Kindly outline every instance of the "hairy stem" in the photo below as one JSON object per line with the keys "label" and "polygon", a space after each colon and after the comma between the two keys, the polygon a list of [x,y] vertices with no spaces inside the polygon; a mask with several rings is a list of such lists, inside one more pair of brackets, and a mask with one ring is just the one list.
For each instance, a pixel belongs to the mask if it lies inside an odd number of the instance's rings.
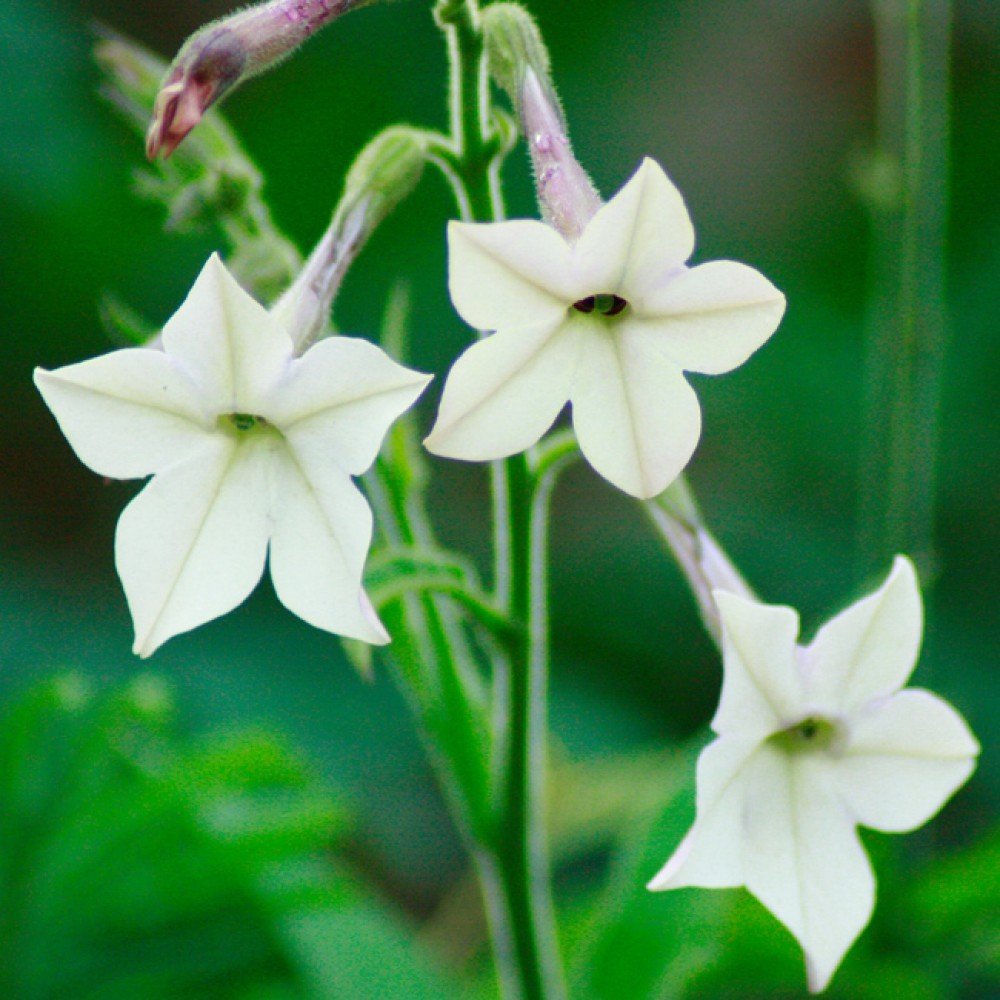
{"label": "hairy stem", "polygon": [[[389,659],[402,681],[400,687],[409,699],[443,783],[450,804],[465,833],[474,841],[484,837],[490,826],[488,798],[488,721],[480,693],[475,690],[475,666],[459,623],[437,597],[408,594],[388,608],[383,615],[394,638]],[[431,545],[434,541],[424,520],[420,498],[403,494],[381,466],[377,466],[366,480],[367,493],[377,513],[380,529],[394,545]]]}
{"label": "hairy stem", "polygon": [[[547,736],[546,697],[548,665],[545,584],[545,502],[540,507],[524,455],[491,465],[495,554],[494,589],[497,603],[513,621],[529,622],[528,637],[513,645],[513,655],[494,658],[494,741],[495,819],[493,836],[481,845],[477,865],[484,887],[503,1000],[556,1000],[565,995],[559,963],[543,819]],[[504,218],[499,179],[503,145],[492,129],[492,116],[477,4],[472,0],[440,0],[435,14],[447,37],[451,69],[451,155],[441,156],[443,170],[453,187],[463,221],[488,222]]]}

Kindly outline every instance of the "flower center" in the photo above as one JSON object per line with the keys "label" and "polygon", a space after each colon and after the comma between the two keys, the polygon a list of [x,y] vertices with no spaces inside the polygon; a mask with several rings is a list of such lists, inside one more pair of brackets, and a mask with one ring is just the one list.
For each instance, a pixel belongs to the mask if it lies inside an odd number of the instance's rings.
{"label": "flower center", "polygon": [[259,428],[264,428],[268,426],[268,422],[261,416],[245,413],[232,413],[223,415],[219,419],[220,424],[223,428],[235,431],[239,434],[244,434]]}
{"label": "flower center", "polygon": [[606,316],[616,316],[625,310],[628,305],[627,301],[617,294],[607,293],[602,293],[588,296],[574,303],[573,308],[582,313],[595,313]]}
{"label": "flower center", "polygon": [[785,729],[774,734],[770,739],[778,747],[790,753],[819,752],[836,753],[842,746],[846,737],[843,724],[837,720],[817,715],[810,715]]}

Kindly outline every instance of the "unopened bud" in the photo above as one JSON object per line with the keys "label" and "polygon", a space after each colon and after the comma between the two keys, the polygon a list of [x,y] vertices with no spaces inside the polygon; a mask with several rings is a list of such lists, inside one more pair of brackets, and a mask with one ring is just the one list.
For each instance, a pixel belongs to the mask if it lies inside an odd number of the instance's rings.
{"label": "unopened bud", "polygon": [[[536,23],[528,11],[516,3],[494,3],[485,8],[480,16],[489,72],[498,85],[505,90],[515,106],[519,103],[525,72],[530,68],[545,86],[550,78],[550,59]],[[553,103],[558,103],[553,91],[550,96]]]}
{"label": "unopened bud", "polygon": [[601,200],[590,179],[573,155],[561,106],[551,79],[549,55],[535,21],[527,11],[516,3],[496,3],[482,11],[482,28],[489,71],[494,80],[507,92],[518,113],[522,130],[527,140],[534,170],[538,200],[543,217],[570,241],[575,241],[601,205]]}
{"label": "unopened bud", "polygon": [[201,119],[207,110],[240,83],[278,64],[319,29],[350,10],[371,3],[375,0],[273,0],[217,20],[199,30],[185,43],[170,67],[159,92],[147,138],[147,154],[151,160],[161,153],[168,157]]}
{"label": "unopened bud", "polygon": [[326,326],[331,305],[349,266],[377,227],[418,184],[426,162],[428,140],[421,130],[395,125],[378,134],[361,152],[347,174],[343,193],[334,213],[330,226],[305,264],[299,276],[275,305],[272,312],[284,324],[300,352],[310,345]]}
{"label": "unopened bud", "polygon": [[568,240],[575,241],[602,205],[600,196],[586,172],[574,156],[566,130],[561,110],[550,87],[545,85],[530,67],[525,72],[520,95],[519,112],[523,130],[527,140],[534,170],[537,194],[543,217]]}

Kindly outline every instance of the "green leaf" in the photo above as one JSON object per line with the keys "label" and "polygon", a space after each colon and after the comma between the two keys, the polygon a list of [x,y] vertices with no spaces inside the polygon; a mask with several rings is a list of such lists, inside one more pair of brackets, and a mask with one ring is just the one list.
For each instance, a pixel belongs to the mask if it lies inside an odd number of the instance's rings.
{"label": "green leaf", "polygon": [[1000,983],[1000,828],[998,824],[979,841],[962,850],[934,860],[922,871],[901,880],[886,916],[900,942],[904,942],[917,954],[935,953],[946,957],[956,979],[980,976]]}
{"label": "green leaf", "polygon": [[194,739],[178,734],[173,698],[158,678],[142,675],[116,695],[96,699],[80,679],[70,674],[26,693],[0,724],[0,996],[29,1000],[56,1000],[63,997],[171,1000],[177,997],[223,1000],[385,996],[408,1000],[459,995],[458,988],[419,946],[413,929],[333,857],[350,828],[350,814],[276,738],[261,732],[246,732]]}
{"label": "green leaf", "polygon": [[100,304],[100,318],[102,325],[112,340],[131,346],[137,345],[141,346],[146,344],[158,334],[159,330],[155,324],[148,320],[132,307],[113,293],[107,292],[102,296]]}

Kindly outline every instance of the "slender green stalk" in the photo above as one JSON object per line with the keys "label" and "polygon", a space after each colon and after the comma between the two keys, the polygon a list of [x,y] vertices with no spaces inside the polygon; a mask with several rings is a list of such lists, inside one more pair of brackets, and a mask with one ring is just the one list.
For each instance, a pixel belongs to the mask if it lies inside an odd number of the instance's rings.
{"label": "slender green stalk", "polygon": [[[436,160],[454,190],[461,220],[469,222],[499,221],[505,215],[499,177],[502,157],[499,138],[492,133],[488,79],[476,0],[441,0],[436,7],[437,20],[444,30],[449,52],[450,78],[450,144],[440,149]],[[494,506],[494,591],[506,611],[513,611],[512,551],[515,545],[508,532],[511,501],[507,463],[495,462],[490,465],[491,489]]]}
{"label": "slender green stalk", "polygon": [[[556,1000],[565,995],[559,963],[543,821],[547,734],[547,603],[545,599],[545,502],[541,506],[524,455],[491,465],[495,552],[494,591],[498,605],[514,622],[530,622],[527,639],[514,644],[513,655],[496,657],[494,667],[495,832],[489,842],[482,844],[476,864],[484,886],[500,983],[505,1000]],[[435,11],[448,39],[451,69],[451,146],[439,159],[455,191],[460,213],[464,221],[497,221],[504,216],[499,180],[503,144],[493,128],[478,8],[474,0],[441,0]]]}
{"label": "slender green stalk", "polygon": [[[471,659],[458,628],[432,595],[406,595],[383,613],[394,637],[390,661],[402,678],[401,688],[409,698],[442,779],[449,802],[468,836],[475,841],[487,835],[491,823],[488,800],[488,720],[474,687]],[[398,545],[432,544],[420,518],[414,517],[413,507],[420,505],[411,496],[408,503],[378,465],[366,481],[367,493],[378,514],[379,527],[391,543]],[[430,678],[435,690],[426,691],[426,679]]]}
{"label": "slender green stalk", "polygon": [[872,184],[872,286],[866,363],[866,392],[858,535],[860,571],[865,577],[884,565],[894,552],[908,551],[927,569],[932,569],[934,502],[941,384],[948,322],[945,295],[945,251],[948,198],[949,48],[951,23],[950,0],[874,0],[878,66],[878,163],[887,182],[881,189]]}

